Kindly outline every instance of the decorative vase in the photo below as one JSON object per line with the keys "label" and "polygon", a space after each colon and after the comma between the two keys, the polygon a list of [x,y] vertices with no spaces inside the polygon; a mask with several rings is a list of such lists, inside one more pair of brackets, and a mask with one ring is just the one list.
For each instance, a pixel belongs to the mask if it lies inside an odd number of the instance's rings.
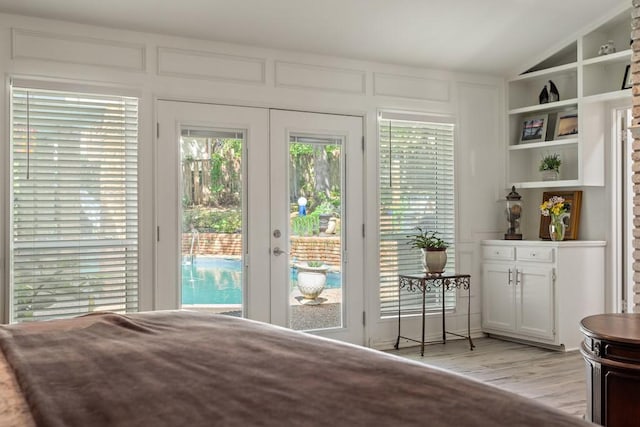
{"label": "decorative vase", "polygon": [[298,271],[297,272],[297,286],[304,299],[315,299],[320,295],[324,288],[326,283],[326,277],[328,269],[328,266],[324,265],[319,267],[312,267],[305,264],[294,264]]}
{"label": "decorative vase", "polygon": [[429,274],[440,274],[444,272],[447,260],[446,248],[431,248],[429,249],[421,249],[423,254],[422,264],[423,266],[423,271]]}
{"label": "decorative vase", "polygon": [[557,216],[551,215],[551,221],[549,225],[549,234],[552,241],[560,241],[564,240],[565,230],[565,225],[563,221],[561,216]]}
{"label": "decorative vase", "polygon": [[322,233],[326,233],[329,225],[329,223],[331,216],[330,214],[320,214],[319,217],[319,232]]}
{"label": "decorative vase", "polygon": [[542,171],[542,180],[545,181],[554,181],[558,180],[559,175],[559,171],[557,170],[544,170],[546,171]]}

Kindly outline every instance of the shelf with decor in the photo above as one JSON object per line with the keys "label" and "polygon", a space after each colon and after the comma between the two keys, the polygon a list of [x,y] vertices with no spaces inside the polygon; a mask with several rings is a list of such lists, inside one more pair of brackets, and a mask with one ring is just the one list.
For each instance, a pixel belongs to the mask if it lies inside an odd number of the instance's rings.
{"label": "shelf with decor", "polygon": [[[627,88],[631,50],[629,44],[631,9],[621,7],[594,27],[577,36],[575,40],[561,48],[521,74],[510,79],[507,84],[507,187],[530,188],[581,186],[604,186],[604,154],[607,131],[607,102],[631,99],[631,89]],[[539,170],[540,158],[549,153],[558,155],[563,161],[556,181],[544,181]]]}
{"label": "shelf with decor", "polygon": [[557,110],[566,107],[572,106],[576,106],[578,101],[577,98],[571,98],[571,99],[534,105],[513,109],[509,111],[509,115],[515,115],[528,113],[535,112],[541,112],[546,111]]}
{"label": "shelf with decor", "polygon": [[[510,184],[520,188],[532,188],[577,185],[580,181],[580,159],[581,141],[578,131],[578,105],[575,101],[563,104],[561,109],[557,105],[541,108],[517,114],[509,114],[509,125],[510,129],[508,151]],[[540,170],[540,163],[543,157],[556,154],[561,160],[561,165],[559,174],[554,181],[544,181]]]}
{"label": "shelf with decor", "polygon": [[[527,75],[522,75],[514,79],[509,82],[509,110],[517,112],[538,108],[554,108],[553,105],[558,107],[577,98],[577,66],[572,64],[567,69],[567,66],[555,67],[552,72],[544,72],[540,71]],[[550,97],[550,86],[553,85],[561,95],[561,98],[554,102]],[[543,90],[547,90],[547,101],[541,104],[540,100]]]}
{"label": "shelf with decor", "polygon": [[[511,185],[515,185],[518,188],[528,188],[547,187],[569,185],[576,185],[579,181],[579,146],[578,142],[574,142],[567,144],[537,144],[531,148],[525,149],[515,149],[509,151]],[[543,173],[540,169],[540,165],[544,156],[557,155],[561,161],[558,175],[555,179],[547,181],[543,179]]]}
{"label": "shelf with decor", "polygon": [[578,102],[570,102],[542,104],[539,108],[528,109],[509,114],[508,124],[509,128],[509,149],[515,146],[522,147],[518,149],[537,148],[537,144],[548,146],[556,144],[560,145],[579,142],[578,130]]}
{"label": "shelf with decor", "polygon": [[631,30],[631,9],[625,8],[612,16],[582,36],[581,57],[585,64],[589,64],[592,61],[617,53],[623,52],[629,49],[631,40],[630,36]]}
{"label": "shelf with decor", "polygon": [[511,150],[530,150],[540,148],[548,148],[569,145],[577,145],[579,140],[576,138],[571,138],[567,139],[555,140],[541,142],[531,143],[527,143],[516,145],[510,145],[508,149]]}
{"label": "shelf with decor", "polygon": [[631,50],[624,51],[602,56],[588,60],[583,63],[583,96],[586,97],[605,94],[610,95],[621,95],[623,90],[630,89],[630,72]]}

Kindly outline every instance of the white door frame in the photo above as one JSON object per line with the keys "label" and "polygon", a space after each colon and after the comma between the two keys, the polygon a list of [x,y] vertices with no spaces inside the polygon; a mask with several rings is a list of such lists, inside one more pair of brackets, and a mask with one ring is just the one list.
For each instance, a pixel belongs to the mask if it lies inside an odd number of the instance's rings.
{"label": "white door frame", "polygon": [[610,104],[611,125],[611,141],[612,189],[611,200],[612,204],[611,239],[610,244],[612,272],[610,276],[613,282],[611,293],[612,303],[607,311],[612,310],[616,312],[629,312],[633,306],[633,253],[628,250],[631,243],[629,239],[633,232],[633,216],[629,217],[632,212],[633,187],[630,181],[627,168],[631,167],[631,154],[628,149],[632,141],[630,131],[622,129],[620,120],[626,110],[632,108],[628,102]]}
{"label": "white door frame", "polygon": [[[181,202],[178,198],[180,191],[179,148],[178,144],[181,128],[184,124],[190,126],[241,129],[246,131],[246,145],[243,169],[251,168],[253,174],[245,174],[247,187],[243,202],[243,222],[252,235],[266,235],[269,231],[268,215],[262,215],[257,207],[268,206],[268,163],[263,161],[268,157],[268,111],[261,108],[226,106],[158,100],[157,105],[157,116],[159,127],[156,144],[155,165],[155,202],[156,236],[154,260],[155,266],[154,309],[175,309],[181,306],[179,283],[179,261],[181,257],[178,251],[181,225],[177,209]],[[249,238],[249,232],[245,232],[243,239],[244,277],[243,296],[244,315],[255,320],[270,322],[269,308],[262,302],[270,299],[269,286],[258,286],[269,274],[268,256],[263,255],[269,252],[268,242]],[[251,268],[245,268],[251,262]]]}
{"label": "white door frame", "polygon": [[[282,128],[282,136],[290,131],[325,132],[331,129],[331,121],[341,124],[347,120],[351,127],[346,132],[345,157],[350,159],[346,179],[348,184],[360,186],[358,190],[351,189],[352,199],[348,204],[350,222],[343,236],[349,246],[349,254],[344,253],[342,258],[348,262],[348,286],[346,296],[349,306],[343,304],[345,328],[315,331],[315,333],[361,344],[365,342],[362,318],[364,311],[363,268],[364,250],[363,223],[364,157],[361,145],[363,126],[363,117],[316,113],[308,113],[252,107],[244,107],[157,100],[157,115],[159,132],[156,136],[155,159],[155,225],[158,232],[155,244],[155,268],[154,309],[175,309],[181,306],[179,283],[180,261],[179,244],[181,224],[177,208],[180,204],[180,154],[178,144],[181,128],[185,126],[216,128],[242,129],[246,131],[245,169],[246,197],[243,203],[244,254],[244,315],[249,318],[285,326],[288,320],[283,307],[289,296],[282,295],[289,281],[280,277],[281,286],[270,285],[274,259],[271,249],[274,245],[272,229],[288,230],[288,224],[276,222],[289,217],[288,212],[275,215],[269,203],[274,194],[270,182],[276,181],[288,185],[287,172],[281,165],[289,159],[287,149],[276,160],[270,141],[270,111],[276,116],[292,119],[286,130]],[[278,147],[289,146],[286,137]],[[357,127],[352,125],[357,119]]]}
{"label": "white door frame", "polygon": [[[289,216],[288,204],[289,190],[288,167],[290,135],[295,133],[343,137],[342,158],[345,164],[341,168],[343,174],[342,181],[342,212],[346,214],[342,219],[341,229],[342,237],[342,263],[341,268],[343,297],[341,305],[343,327],[318,330],[313,333],[359,344],[364,344],[364,289],[363,285],[364,261],[364,239],[362,231],[364,220],[363,200],[364,154],[362,150],[363,120],[359,117],[280,110],[271,110],[270,130],[271,158],[271,187],[277,194],[271,193],[271,255],[272,261],[271,280],[272,286],[271,313],[272,323],[284,326],[288,325],[289,310],[283,309],[282,303],[289,300],[289,271],[288,256],[279,256],[273,253],[275,246],[288,253],[288,222]],[[281,231],[281,237],[275,237],[273,233],[277,229]]]}

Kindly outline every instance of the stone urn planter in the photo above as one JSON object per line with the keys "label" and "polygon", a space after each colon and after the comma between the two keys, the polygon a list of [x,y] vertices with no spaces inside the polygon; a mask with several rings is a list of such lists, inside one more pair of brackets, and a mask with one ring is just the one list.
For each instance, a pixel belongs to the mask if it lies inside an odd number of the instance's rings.
{"label": "stone urn planter", "polygon": [[324,264],[315,265],[315,263],[298,263],[293,266],[297,268],[297,286],[304,299],[316,299],[321,293],[323,291],[326,284],[328,266]]}

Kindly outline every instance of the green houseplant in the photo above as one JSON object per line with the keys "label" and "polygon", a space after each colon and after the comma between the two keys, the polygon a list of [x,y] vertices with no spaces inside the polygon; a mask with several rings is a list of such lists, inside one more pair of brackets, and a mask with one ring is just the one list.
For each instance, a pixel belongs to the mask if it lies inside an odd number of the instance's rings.
{"label": "green houseplant", "polygon": [[420,227],[416,227],[417,233],[406,236],[410,239],[408,242],[412,248],[417,248],[421,249],[423,255],[422,262],[423,270],[429,274],[441,274],[445,268],[447,260],[446,250],[448,246],[447,242],[438,236],[438,232],[425,230]]}
{"label": "green houseplant", "polygon": [[559,169],[562,163],[559,153],[554,153],[545,155],[541,160],[539,167],[539,171],[543,173],[543,180],[557,180],[559,173]]}

